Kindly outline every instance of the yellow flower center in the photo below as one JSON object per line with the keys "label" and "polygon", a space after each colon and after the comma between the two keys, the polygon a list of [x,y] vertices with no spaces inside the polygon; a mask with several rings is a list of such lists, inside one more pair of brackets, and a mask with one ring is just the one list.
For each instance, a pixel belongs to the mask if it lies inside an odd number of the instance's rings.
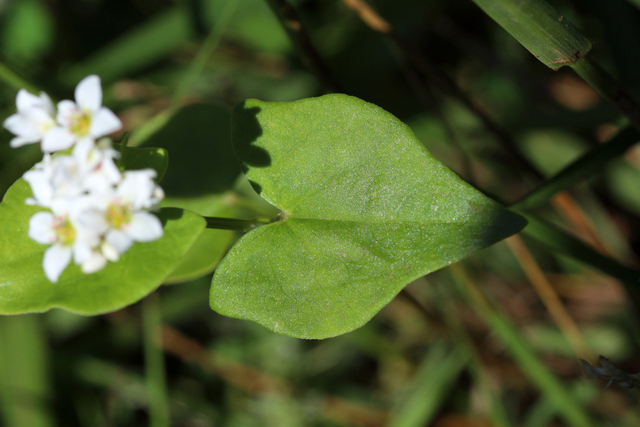
{"label": "yellow flower center", "polygon": [[131,221],[131,216],[132,216],[130,208],[117,202],[115,202],[109,206],[106,213],[107,217],[107,221],[111,228],[120,229]]}
{"label": "yellow flower center", "polygon": [[75,240],[76,236],[76,232],[73,226],[70,221],[66,218],[56,218],[52,227],[58,241],[65,246],[69,246],[73,244]]}
{"label": "yellow flower center", "polygon": [[84,136],[88,134],[90,129],[91,121],[91,116],[90,112],[86,111],[81,111],[73,116],[71,127],[73,133],[79,136]]}

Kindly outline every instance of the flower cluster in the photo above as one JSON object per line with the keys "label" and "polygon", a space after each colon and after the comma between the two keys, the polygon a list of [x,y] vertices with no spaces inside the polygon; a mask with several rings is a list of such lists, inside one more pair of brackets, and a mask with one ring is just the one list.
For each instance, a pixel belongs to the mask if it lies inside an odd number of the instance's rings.
{"label": "flower cluster", "polygon": [[[84,273],[92,273],[101,269],[110,261],[114,262],[136,242],[147,242],[162,238],[163,230],[160,220],[147,210],[155,208],[164,195],[160,187],[154,183],[155,171],[148,169],[121,172],[115,162],[119,155],[107,138],[98,139],[121,128],[121,122],[112,111],[102,106],[102,93],[99,77],[92,75],[82,80],[75,89],[75,102],[66,99],[58,103],[56,112],[50,99],[44,92],[37,96],[21,89],[16,97],[17,113],[4,120],[3,126],[16,135],[11,141],[12,148],[32,143],[40,143],[45,158],[22,176],[31,186],[33,194],[25,203],[48,209],[34,214],[29,221],[28,237],[39,243],[51,245],[44,253],[43,266],[46,277],[55,283],[72,259],[79,265]],[[72,148],[68,154],[50,155],[56,151]]]}

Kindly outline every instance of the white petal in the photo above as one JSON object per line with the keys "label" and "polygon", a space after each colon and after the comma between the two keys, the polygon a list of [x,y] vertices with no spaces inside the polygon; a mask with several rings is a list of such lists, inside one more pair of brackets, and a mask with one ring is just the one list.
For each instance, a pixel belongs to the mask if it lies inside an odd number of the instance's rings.
{"label": "white petal", "polygon": [[59,244],[55,244],[45,251],[43,261],[43,267],[45,275],[51,282],[55,283],[64,270],[68,265],[71,259],[72,253],[71,248]]}
{"label": "white petal", "polygon": [[68,127],[72,125],[73,117],[78,113],[78,109],[77,105],[73,102],[69,100],[64,100],[59,102],[57,107],[58,109],[57,118],[57,122],[62,126]]}
{"label": "white petal", "polygon": [[106,241],[103,241],[103,242],[100,247],[100,249],[105,258],[109,260],[110,261],[115,262],[119,260],[120,256],[120,255],[116,249],[116,248]]}
{"label": "white petal", "polygon": [[102,92],[100,78],[95,75],[90,75],[82,80],[77,86],[75,90],[75,98],[76,102],[81,109],[86,109],[92,112],[97,112],[102,104]]}
{"label": "white petal", "polygon": [[59,127],[54,127],[47,132],[44,136],[41,145],[42,151],[47,153],[64,150],[71,147],[74,143],[76,139],[75,135],[66,129]]}
{"label": "white petal", "polygon": [[39,130],[35,123],[25,114],[14,114],[9,117],[3,122],[3,126],[12,133],[27,139],[37,142],[41,137]]}
{"label": "white petal", "polygon": [[94,251],[91,256],[87,258],[82,262],[81,267],[82,271],[86,274],[94,273],[104,268],[107,263],[107,259],[100,253]]}
{"label": "white petal", "polygon": [[49,175],[46,171],[40,170],[30,170],[23,175],[23,179],[28,182],[31,188],[35,202],[39,205],[45,207],[50,207],[51,202],[54,195],[54,192],[49,180]]}
{"label": "white petal", "polygon": [[81,240],[76,238],[76,240],[73,245],[72,249],[74,262],[79,265],[92,256],[93,252],[94,252],[91,247]]}
{"label": "white petal", "polygon": [[132,215],[132,218],[128,225],[127,233],[134,241],[147,242],[157,240],[163,236],[163,229],[160,220],[154,215],[147,212],[137,212]]}
{"label": "white petal", "polygon": [[95,246],[99,241],[98,237],[106,232],[108,228],[108,224],[105,217],[105,213],[96,209],[92,209],[85,205],[80,208],[79,212],[74,214],[77,218],[75,219],[81,234],[79,237]]}
{"label": "white petal", "polygon": [[153,197],[155,193],[156,185],[153,179],[156,175],[155,171],[151,169],[142,169],[144,170],[126,171],[124,174],[124,178],[116,190],[117,195],[124,201],[132,206],[134,210],[148,209],[154,206],[157,201]]}
{"label": "white petal", "polygon": [[53,104],[50,98],[46,93],[42,92],[41,91],[39,99],[40,98],[41,107],[52,117],[56,116],[55,115]]}
{"label": "white petal", "polygon": [[103,196],[112,199],[113,191],[113,184],[117,182],[118,180],[103,173],[94,172],[88,175],[84,181],[84,187],[92,195],[100,197]]}
{"label": "white petal", "polygon": [[77,142],[73,150],[72,154],[79,164],[92,168],[95,164],[93,157],[93,152],[95,148],[95,144],[93,140],[84,138]]}
{"label": "white petal", "polygon": [[26,111],[34,107],[41,106],[41,99],[37,96],[30,93],[24,89],[21,89],[18,93],[16,99],[16,106],[18,111],[21,112]]}
{"label": "white petal", "polygon": [[122,128],[122,123],[114,113],[106,107],[102,107],[96,115],[92,117],[90,133],[94,138],[97,138],[114,132]]}
{"label": "white petal", "polygon": [[19,137],[14,137],[10,142],[10,147],[15,148],[25,145],[33,143],[37,143],[39,140],[39,138],[35,139],[31,138]]}
{"label": "white petal", "polygon": [[133,243],[133,241],[128,235],[121,231],[116,229],[112,229],[106,234],[105,238],[106,242],[110,244],[118,253],[122,254],[126,252],[130,248]]}
{"label": "white petal", "polygon": [[30,217],[29,224],[28,236],[35,241],[42,244],[53,244],[56,240],[56,235],[53,230],[54,216],[49,212],[39,212]]}
{"label": "white petal", "polygon": [[122,174],[113,160],[109,158],[110,159],[105,159],[101,165],[101,174],[105,176],[110,183],[115,184],[122,180]]}

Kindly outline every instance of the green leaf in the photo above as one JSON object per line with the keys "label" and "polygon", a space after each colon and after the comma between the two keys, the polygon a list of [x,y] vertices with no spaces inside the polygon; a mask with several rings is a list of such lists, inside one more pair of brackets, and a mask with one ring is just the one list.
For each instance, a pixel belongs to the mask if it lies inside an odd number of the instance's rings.
{"label": "green leaf", "polygon": [[19,2],[14,2],[3,12],[3,24],[0,30],[1,39],[0,44],[4,56],[29,62],[34,62],[45,56],[53,45],[54,39],[55,25],[46,5],[40,0],[23,0]]}
{"label": "green leaf", "polygon": [[509,0],[473,0],[478,6],[516,39],[539,60],[549,67],[555,70],[563,66],[575,64],[589,52],[592,45],[590,40],[574,25],[545,0],[529,0],[525,1]]}
{"label": "green leaf", "polygon": [[146,243],[137,243],[115,263],[110,263],[101,271],[88,275],[82,273],[78,267],[72,263],[63,273],[57,283],[51,283],[44,276],[42,265],[43,255],[48,246],[38,244],[27,236],[29,218],[42,208],[25,205],[25,199],[31,196],[31,188],[22,178],[10,188],[0,206],[0,310],[0,314],[17,314],[31,312],[42,312],[54,307],[59,307],[82,314],[98,314],[118,309],[137,301],[159,286],[173,270],[206,226],[204,219],[195,214],[178,209],[162,209],[158,215],[164,225],[164,236],[157,241]]}
{"label": "green leaf", "polygon": [[114,148],[120,152],[122,156],[119,163],[123,166],[125,170],[136,170],[148,168],[155,169],[157,176],[155,181],[160,181],[167,170],[168,164],[168,156],[167,151],[161,148],[150,148],[124,147],[124,149],[119,145],[115,143]]}
{"label": "green leaf", "polygon": [[210,302],[213,309],[228,316],[253,320],[277,332],[303,338],[324,338],[348,332],[364,324],[406,285],[417,278],[459,260],[520,230],[526,224],[523,218],[505,209],[470,186],[430,155],[407,126],[379,107],[346,95],[328,95],[289,103],[272,103],[250,100],[236,107],[233,117],[232,140],[249,179],[265,199],[282,210],[280,220],[252,231],[242,238],[219,265],[212,283]]}

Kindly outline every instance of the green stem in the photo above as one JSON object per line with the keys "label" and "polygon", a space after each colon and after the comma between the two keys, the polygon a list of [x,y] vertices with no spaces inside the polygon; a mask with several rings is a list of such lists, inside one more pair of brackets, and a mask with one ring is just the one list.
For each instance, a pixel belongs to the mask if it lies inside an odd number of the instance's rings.
{"label": "green stem", "polygon": [[50,383],[48,373],[48,363],[49,357],[46,345],[46,340],[39,315],[0,316],[0,416],[1,424],[7,427],[49,427],[54,424],[48,404],[50,399]]}
{"label": "green stem", "polygon": [[32,93],[36,94],[39,93],[38,88],[28,82],[21,77],[15,72],[0,62],[0,80],[3,81],[16,90],[25,89]]}
{"label": "green stem", "polygon": [[238,219],[232,218],[210,217],[204,217],[207,223],[205,228],[216,229],[232,230],[245,231],[249,231],[259,226],[267,224],[274,221],[270,221],[263,219]]}
{"label": "green stem", "polygon": [[632,146],[637,143],[640,138],[638,131],[631,127],[627,127],[616,135],[613,139],[605,144],[602,144],[591,150],[566,167],[550,179],[543,183],[533,190],[522,199],[511,206],[512,210],[521,211],[535,207],[544,203],[559,192],[569,189],[581,181],[597,175],[600,172],[607,162],[621,155]]}
{"label": "green stem", "polygon": [[238,2],[232,1],[227,3],[220,16],[217,22],[205,40],[200,49],[186,71],[183,77],[180,81],[173,95],[171,102],[174,106],[181,104],[187,96],[193,84],[204,69],[208,60],[215,50],[222,38],[237,7]]}
{"label": "green stem", "polygon": [[161,331],[162,323],[160,306],[157,294],[153,293],[143,300],[142,308],[143,320],[145,370],[148,399],[148,405],[151,427],[170,427],[170,418],[164,360],[164,355],[160,344],[161,340]]}

